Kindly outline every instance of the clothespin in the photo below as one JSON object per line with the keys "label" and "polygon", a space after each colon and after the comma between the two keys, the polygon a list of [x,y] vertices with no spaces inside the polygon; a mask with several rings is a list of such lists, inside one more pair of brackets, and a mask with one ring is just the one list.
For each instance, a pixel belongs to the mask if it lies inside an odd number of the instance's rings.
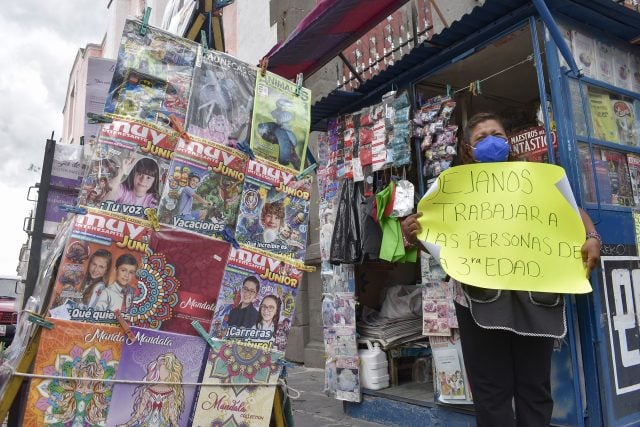
{"label": "clothespin", "polygon": [[477,95],[482,94],[480,83],[480,80],[476,80],[475,83],[476,89],[476,93]]}
{"label": "clothespin", "polygon": [[151,7],[146,7],[144,11],[143,21],[141,26],[140,29],[139,33],[141,36],[145,36],[148,29],[149,23],[148,25],[151,11]]}
{"label": "clothespin", "polygon": [[203,49],[203,53],[206,55],[208,52],[208,48],[206,32],[203,30],[202,29],[200,33],[201,39],[201,44]]}
{"label": "clothespin", "polygon": [[452,93],[452,86],[449,84],[447,84],[446,87],[446,96],[450,98]]}
{"label": "clothespin", "polygon": [[88,122],[89,124],[106,123],[110,123],[114,122],[112,118],[107,116],[89,112],[87,114]]}
{"label": "clothespin", "polygon": [[28,313],[27,320],[30,322],[47,329],[52,330],[54,326],[54,324],[46,320],[42,317],[32,312],[28,311],[25,312]]}
{"label": "clothespin", "polygon": [[160,226],[156,208],[146,208],[145,210],[145,214],[152,227],[155,231],[159,231],[160,230]]}
{"label": "clothespin", "polygon": [[298,96],[300,95],[301,90],[303,82],[303,73],[298,73],[296,79],[296,84],[295,95]]}
{"label": "clothespin", "polygon": [[235,249],[239,249],[240,247],[239,243],[237,241],[234,237],[233,234],[228,227],[226,227],[221,231],[221,235],[224,240],[232,245]]}
{"label": "clothespin", "polygon": [[199,322],[198,320],[195,320],[191,322],[192,327],[198,332],[198,333],[207,343],[211,348],[212,348],[216,347],[212,339]]}
{"label": "clothespin", "polygon": [[236,145],[237,149],[243,152],[249,156],[251,160],[255,160],[255,156],[249,145],[249,143],[245,141],[240,142]]}
{"label": "clothespin", "polygon": [[317,163],[314,163],[312,164],[301,172],[296,176],[296,179],[299,180],[310,173],[316,169],[317,165]]}
{"label": "clothespin", "polygon": [[173,114],[172,113],[169,117],[172,127],[186,143],[187,143],[191,142],[190,138],[188,134],[185,130],[182,124],[177,117]]}
{"label": "clothespin", "polygon": [[120,310],[117,309],[113,311],[120,325],[131,342],[134,343],[137,339],[135,335],[131,330],[129,324],[128,324]]}
{"label": "clothespin", "polygon": [[266,72],[268,64],[268,59],[267,57],[263,57],[260,61],[259,66],[260,64],[260,72],[262,77],[266,76]]}
{"label": "clothespin", "polygon": [[282,366],[281,377],[282,378],[286,378],[287,376],[287,368],[292,367],[296,366],[295,365],[283,358],[281,358],[276,361],[276,365]]}
{"label": "clothespin", "polygon": [[86,208],[82,207],[64,204],[57,205],[59,209],[67,212],[74,213],[81,215],[85,215],[88,212]]}
{"label": "clothespin", "polygon": [[475,82],[471,82],[469,85],[469,90],[472,94],[474,96],[476,95],[476,91]]}

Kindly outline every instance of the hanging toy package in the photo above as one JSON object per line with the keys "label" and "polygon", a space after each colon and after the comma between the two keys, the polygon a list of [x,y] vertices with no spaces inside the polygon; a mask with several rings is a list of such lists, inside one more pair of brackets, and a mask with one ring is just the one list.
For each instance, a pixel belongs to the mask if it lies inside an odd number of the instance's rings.
{"label": "hanging toy package", "polygon": [[393,204],[393,208],[391,216],[399,218],[405,217],[411,214],[414,210],[414,185],[403,177],[403,179],[397,182],[395,192],[395,198]]}

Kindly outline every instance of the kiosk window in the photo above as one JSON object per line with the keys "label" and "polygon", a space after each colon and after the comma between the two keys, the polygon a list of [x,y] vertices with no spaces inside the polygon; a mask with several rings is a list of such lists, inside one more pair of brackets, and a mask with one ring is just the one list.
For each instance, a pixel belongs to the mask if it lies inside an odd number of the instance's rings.
{"label": "kiosk window", "polygon": [[[588,144],[579,143],[579,153],[582,181],[583,195],[586,202],[596,203],[596,194],[599,196],[599,203],[606,205],[629,206],[636,206],[639,197],[638,188],[640,181],[640,156],[630,153],[626,154],[621,152],[594,147],[594,167],[592,168],[591,158]],[[598,190],[597,194],[596,185]]]}

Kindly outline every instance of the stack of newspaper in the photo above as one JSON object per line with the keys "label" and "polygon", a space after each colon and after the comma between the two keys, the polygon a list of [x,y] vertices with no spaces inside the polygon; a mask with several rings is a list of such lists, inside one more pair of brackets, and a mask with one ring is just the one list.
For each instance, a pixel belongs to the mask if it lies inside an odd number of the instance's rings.
{"label": "stack of newspaper", "polygon": [[381,316],[380,312],[363,306],[362,320],[357,325],[357,330],[360,335],[360,340],[367,339],[371,341],[375,341],[380,342],[383,348],[389,348],[418,339],[423,338],[422,333],[422,317],[418,317],[412,314],[402,318],[389,318]]}

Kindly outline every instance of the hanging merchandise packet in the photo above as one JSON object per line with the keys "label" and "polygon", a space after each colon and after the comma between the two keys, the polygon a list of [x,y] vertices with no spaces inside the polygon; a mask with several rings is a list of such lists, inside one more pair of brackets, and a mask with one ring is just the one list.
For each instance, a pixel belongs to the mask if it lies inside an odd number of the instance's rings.
{"label": "hanging merchandise packet", "polygon": [[226,266],[211,328],[211,336],[221,339],[234,340],[253,343],[266,350],[285,351],[287,340],[295,308],[295,299],[302,274],[301,265],[284,261],[244,247],[232,248]]}
{"label": "hanging merchandise packet", "polygon": [[188,133],[218,143],[229,146],[236,147],[238,143],[249,143],[256,76],[256,68],[233,57],[217,51],[209,51],[203,57],[201,64],[196,64],[193,87],[189,101],[186,129]]}
{"label": "hanging merchandise packet", "polygon": [[79,198],[79,205],[98,208],[106,211],[120,213],[131,216],[148,218],[149,210],[156,208],[162,192],[169,165],[178,137],[174,132],[164,132],[161,128],[141,121],[125,120],[115,120],[111,123],[104,124],[100,130],[98,142],[89,165],[86,170]]}
{"label": "hanging merchandise packet", "polygon": [[158,222],[214,237],[223,237],[223,230],[228,227],[232,232],[235,228],[245,173],[247,158],[242,152],[192,136],[189,142],[181,140],[176,148],[175,155],[170,165],[166,185],[158,209]]}
{"label": "hanging merchandise packet", "polygon": [[184,123],[187,112],[187,104],[191,89],[194,68],[198,54],[199,44],[147,25],[145,34],[141,35],[142,21],[126,19],[124,27],[114,73],[106,100],[104,111],[117,117],[142,120],[167,128],[171,127],[170,116],[174,115],[179,122]]}
{"label": "hanging merchandise packet", "polygon": [[309,209],[312,179],[312,175],[305,175],[298,180],[293,172],[272,163],[249,160],[238,216],[235,237],[238,242],[275,254],[286,256],[298,261],[304,261],[306,250],[309,216]]}
{"label": "hanging merchandise packet", "polygon": [[256,81],[255,101],[254,102],[251,139],[250,146],[256,155],[299,172],[304,168],[310,125],[311,91],[303,87],[299,87],[299,95],[296,95],[296,84],[267,71],[263,77],[259,72]]}

